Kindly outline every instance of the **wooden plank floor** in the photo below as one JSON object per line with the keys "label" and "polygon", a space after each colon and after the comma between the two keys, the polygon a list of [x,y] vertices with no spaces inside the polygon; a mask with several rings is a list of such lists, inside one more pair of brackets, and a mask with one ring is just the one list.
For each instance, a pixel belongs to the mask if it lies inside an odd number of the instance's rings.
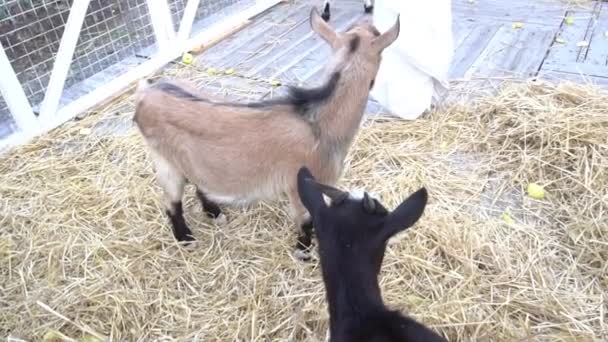
{"label": "wooden plank floor", "polygon": [[555,44],[549,51],[540,71],[540,76],[545,78],[578,80],[587,79],[594,83],[608,86],[608,2],[595,2],[592,8],[587,10],[569,10],[567,15],[576,19],[573,24],[562,23],[557,36],[565,42]]}
{"label": "wooden plank floor", "polygon": [[[586,7],[568,7],[556,1],[512,1],[508,2],[486,1],[471,4],[464,0],[454,2],[454,14],[455,38],[459,43],[456,49],[457,60],[451,71],[452,78],[472,79],[479,78],[527,78],[537,76],[541,78],[556,80],[560,79],[608,85],[608,2],[592,2]],[[524,25],[519,30],[512,27],[513,22],[520,22]],[[461,24],[461,21],[478,23],[476,25]],[[481,38],[474,30],[485,32]],[[571,17],[573,22],[565,21],[566,17]]]}
{"label": "wooden plank floor", "polygon": [[[469,82],[477,87],[483,83],[491,88],[502,80],[538,77],[579,81],[588,81],[608,86],[608,3],[593,2],[588,6],[571,7],[557,0],[479,0],[471,2],[467,0],[453,0],[453,30],[455,53],[450,73],[451,80],[455,83]],[[279,80],[284,84],[314,84],[318,79],[330,51],[327,45],[310,29],[307,16],[312,5],[319,6],[321,2],[316,0],[293,0],[279,5],[258,17],[253,24],[203,53],[197,60],[200,67],[233,68],[245,76]],[[342,30],[364,15],[359,0],[335,1],[331,24],[337,30]],[[249,97],[257,98],[271,95],[273,87],[250,83]],[[243,79],[228,77],[218,81],[215,86],[226,89],[244,85]],[[372,113],[381,111],[381,107],[371,101],[367,109]],[[571,24],[565,23],[566,16],[571,16],[575,21]],[[579,47],[581,40],[590,42],[588,47]],[[513,28],[515,22],[523,23],[521,28]],[[241,98],[240,94],[232,98]]]}

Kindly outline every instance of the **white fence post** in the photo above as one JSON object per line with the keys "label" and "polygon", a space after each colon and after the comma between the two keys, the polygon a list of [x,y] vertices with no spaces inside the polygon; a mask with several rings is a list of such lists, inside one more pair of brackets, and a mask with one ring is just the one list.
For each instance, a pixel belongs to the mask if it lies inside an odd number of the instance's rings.
{"label": "white fence post", "polygon": [[185,42],[189,38],[193,22],[196,14],[196,10],[199,8],[200,0],[189,0],[185,8],[184,13],[181,20],[177,38],[181,42]]}
{"label": "white fence post", "polygon": [[171,44],[175,42],[176,37],[170,10],[168,5],[167,0],[147,0],[148,7],[153,27],[160,52],[165,53],[172,48]]}
{"label": "white fence post", "polygon": [[34,130],[38,127],[39,123],[37,118],[34,114],[31,106],[15,73],[3,47],[0,41],[0,91],[6,103],[17,126],[20,131],[30,131]]}
{"label": "white fence post", "polygon": [[59,48],[53,66],[53,68],[45,96],[40,108],[40,119],[47,120],[55,114],[58,108],[66,79],[69,71],[82,26],[90,1],[91,0],[76,0],[73,4],[70,10],[68,19],[64,29]]}

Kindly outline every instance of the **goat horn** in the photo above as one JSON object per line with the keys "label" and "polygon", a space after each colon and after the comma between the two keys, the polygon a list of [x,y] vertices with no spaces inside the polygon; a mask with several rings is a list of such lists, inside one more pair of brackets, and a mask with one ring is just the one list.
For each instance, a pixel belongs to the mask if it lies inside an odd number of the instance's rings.
{"label": "goat horn", "polygon": [[363,202],[363,204],[364,210],[368,212],[369,213],[375,213],[376,209],[376,204],[373,198],[366,193],[364,193]]}

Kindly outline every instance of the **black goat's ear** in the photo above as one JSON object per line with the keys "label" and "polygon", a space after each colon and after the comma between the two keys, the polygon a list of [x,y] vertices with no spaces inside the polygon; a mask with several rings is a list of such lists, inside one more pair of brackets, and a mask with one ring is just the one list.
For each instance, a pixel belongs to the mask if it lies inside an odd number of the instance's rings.
{"label": "black goat's ear", "polygon": [[384,242],[396,234],[414,225],[419,220],[423,213],[428,200],[428,194],[426,188],[422,188],[411,195],[405,200],[392,212],[387,216],[384,225],[382,229],[381,238]]}
{"label": "black goat's ear", "polygon": [[313,218],[317,215],[322,208],[326,207],[326,204],[323,198],[323,195],[309,169],[305,167],[301,167],[297,175],[298,193],[301,201]]}

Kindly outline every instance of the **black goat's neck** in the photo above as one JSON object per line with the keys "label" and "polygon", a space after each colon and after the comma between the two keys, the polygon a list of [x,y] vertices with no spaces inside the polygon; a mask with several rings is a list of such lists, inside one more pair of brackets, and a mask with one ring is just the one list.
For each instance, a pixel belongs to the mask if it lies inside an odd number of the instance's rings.
{"label": "black goat's neck", "polygon": [[372,271],[366,271],[365,268],[359,268],[353,267],[354,264],[342,266],[325,264],[323,275],[326,290],[330,320],[330,332],[332,336],[338,335],[340,330],[351,330],[352,326],[357,326],[370,317],[374,316],[386,311],[382,300],[380,288],[378,284],[378,276]]}

